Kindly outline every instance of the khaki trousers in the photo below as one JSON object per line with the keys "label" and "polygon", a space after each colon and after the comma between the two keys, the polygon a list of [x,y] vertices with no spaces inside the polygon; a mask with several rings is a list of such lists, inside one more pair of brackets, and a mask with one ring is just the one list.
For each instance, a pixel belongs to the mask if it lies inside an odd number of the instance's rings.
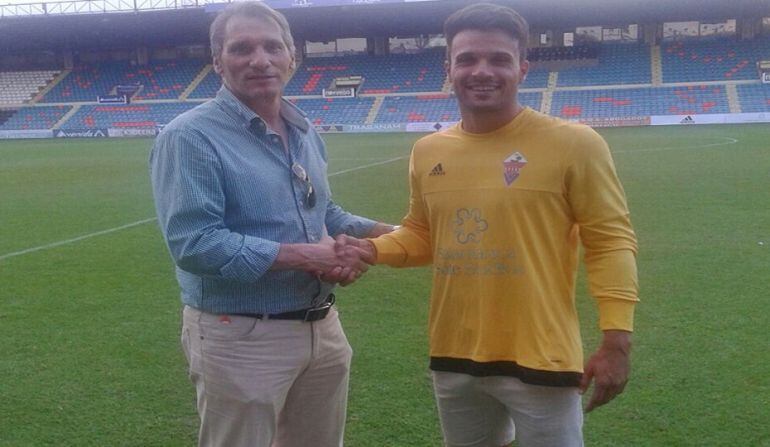
{"label": "khaki trousers", "polygon": [[223,316],[206,313],[186,306],[183,312],[182,345],[189,364],[189,376],[197,390],[197,407],[200,418],[199,447],[342,447],[346,410],[349,372],[352,351],[340,324],[337,311],[333,307],[325,319],[314,322],[259,319],[241,316]]}

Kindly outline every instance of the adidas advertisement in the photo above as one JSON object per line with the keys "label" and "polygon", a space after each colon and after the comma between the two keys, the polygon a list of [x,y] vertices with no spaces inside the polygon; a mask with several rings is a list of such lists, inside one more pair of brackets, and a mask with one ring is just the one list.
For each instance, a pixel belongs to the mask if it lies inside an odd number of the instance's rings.
{"label": "adidas advertisement", "polygon": [[770,122],[770,113],[765,112],[759,113],[745,113],[723,114],[701,114],[650,116],[650,125],[691,125],[714,124],[762,123],[766,123]]}

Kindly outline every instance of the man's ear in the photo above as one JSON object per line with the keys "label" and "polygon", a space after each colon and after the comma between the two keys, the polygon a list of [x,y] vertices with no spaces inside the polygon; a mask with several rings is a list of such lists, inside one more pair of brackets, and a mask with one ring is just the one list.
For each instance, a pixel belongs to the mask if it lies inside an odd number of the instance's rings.
{"label": "man's ear", "polygon": [[213,58],[213,68],[215,72],[216,73],[221,76],[222,74],[221,56],[216,56],[214,57]]}
{"label": "man's ear", "polygon": [[444,61],[444,68],[448,79],[451,83],[451,64],[449,60],[448,59]]}
{"label": "man's ear", "polygon": [[529,61],[525,59],[525,60],[521,61],[520,66],[520,83],[523,83],[526,79],[530,66]]}

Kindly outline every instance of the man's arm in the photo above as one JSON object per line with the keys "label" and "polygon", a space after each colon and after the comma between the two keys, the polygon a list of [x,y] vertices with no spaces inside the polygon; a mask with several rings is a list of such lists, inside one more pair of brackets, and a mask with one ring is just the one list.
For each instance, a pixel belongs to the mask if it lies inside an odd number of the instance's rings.
{"label": "man's arm", "polygon": [[350,248],[340,248],[335,245],[335,241],[329,237],[325,237],[319,244],[282,244],[271,270],[305,270],[316,274],[324,281],[330,283],[339,283],[342,287],[354,282],[364,273],[368,270],[369,263],[361,257],[360,252]]}
{"label": "man's arm", "polygon": [[325,222],[329,235],[333,237],[341,234],[345,234],[359,238],[368,236],[369,234],[377,229],[381,229],[386,225],[367,218],[355,215],[348,212],[331,200],[329,200],[326,211]]}
{"label": "man's arm", "polygon": [[602,344],[587,362],[580,388],[583,393],[594,381],[594,390],[585,411],[589,411],[608,402],[624,390],[630,370],[630,334],[633,329],[633,313],[638,297],[638,286],[636,264],[636,240],[631,224],[624,194],[616,173],[609,150],[603,139],[590,129],[586,129],[584,134],[575,136],[576,146],[573,162],[568,168],[566,182],[568,199],[579,228],[590,291],[597,303],[599,311],[599,326],[604,335]]}
{"label": "man's arm", "polygon": [[319,244],[285,244],[234,232],[228,229],[224,223],[225,197],[222,189],[223,175],[219,160],[208,142],[201,136],[191,131],[174,130],[160,135],[153,148],[150,160],[153,191],[159,223],[175,263],[181,268],[195,274],[229,279],[241,282],[254,282],[269,270],[294,269],[315,272],[324,271],[331,266],[344,265],[359,271],[366,268],[364,264],[350,256],[344,259],[338,257],[333,248],[333,243]]}
{"label": "man's arm", "polygon": [[[322,275],[322,279],[328,282],[337,282],[343,287],[356,281],[361,275],[367,271],[369,265],[373,265],[375,262],[374,249],[372,244],[366,240],[348,236],[344,233],[337,236],[334,247],[335,252],[339,259],[350,259],[356,261],[346,268],[340,263],[335,267],[327,271]],[[392,225],[379,222],[372,227],[367,237],[375,237],[392,232],[396,227]],[[355,262],[361,262],[366,267],[362,269],[360,264],[355,264]]]}
{"label": "man's arm", "polygon": [[366,236],[368,238],[375,238],[380,236],[386,234],[390,233],[396,229],[396,226],[380,222],[377,222],[372,228]]}

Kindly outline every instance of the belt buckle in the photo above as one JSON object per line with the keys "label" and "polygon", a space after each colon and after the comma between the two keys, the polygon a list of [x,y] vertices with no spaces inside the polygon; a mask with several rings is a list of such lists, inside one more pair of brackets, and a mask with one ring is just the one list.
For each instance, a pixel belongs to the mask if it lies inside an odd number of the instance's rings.
{"label": "belt buckle", "polygon": [[325,303],[320,306],[320,307],[309,309],[306,312],[303,320],[306,322],[311,322],[320,320],[325,318],[331,308],[335,302],[336,298],[333,294],[330,294]]}

